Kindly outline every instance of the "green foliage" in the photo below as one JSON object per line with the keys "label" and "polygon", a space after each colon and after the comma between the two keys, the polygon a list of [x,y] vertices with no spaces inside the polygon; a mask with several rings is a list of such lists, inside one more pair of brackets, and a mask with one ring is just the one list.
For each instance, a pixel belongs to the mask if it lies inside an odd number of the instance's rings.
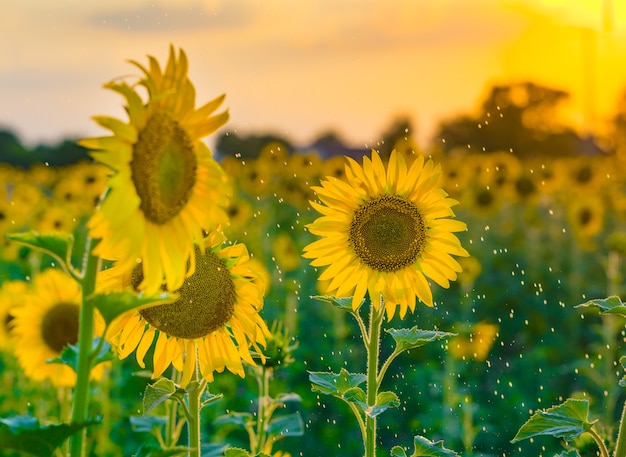
{"label": "green foliage", "polygon": [[271,419],[266,429],[266,433],[270,436],[302,436],[304,433],[304,424],[301,416],[299,412],[296,412],[291,414],[278,416]]}
{"label": "green foliage", "polygon": [[395,352],[401,352],[410,349],[419,347],[431,342],[456,335],[453,333],[438,331],[431,331],[421,330],[416,327],[409,329],[386,329],[386,332],[392,336],[396,344]]}
{"label": "green foliage", "polygon": [[422,436],[418,435],[414,437],[414,452],[409,456],[406,453],[404,449],[399,446],[396,446],[391,449],[391,457],[456,457],[460,456],[455,452],[443,447],[443,441],[434,442]]}
{"label": "green foliage", "polygon": [[86,301],[97,308],[108,326],[115,319],[122,314],[133,309],[169,303],[177,299],[177,294],[163,293],[156,296],[148,297],[143,296],[142,294],[138,295],[129,291],[121,291],[123,292],[98,293],[88,296]]}
{"label": "green foliage", "polygon": [[[352,297],[340,297],[321,295],[315,295],[310,297],[330,304],[331,304],[337,308],[350,312],[357,311],[352,309]],[[363,299],[360,304],[357,310],[366,302],[366,299]]]}
{"label": "green foliage", "polygon": [[36,417],[29,416],[18,416],[9,418],[0,418],[0,449],[9,450],[14,450],[29,454],[38,457],[48,457],[52,456],[56,448],[62,445],[64,441],[72,435],[87,427],[101,422],[100,418],[92,419],[84,423],[76,423],[41,425]]}
{"label": "green foliage", "polygon": [[541,435],[549,435],[568,440],[572,440],[578,437],[583,433],[589,430],[593,424],[588,422],[589,404],[588,400],[568,399],[563,403],[545,410],[539,410],[521,427],[515,437],[513,438],[512,443],[525,439]]}
{"label": "green foliage", "polygon": [[[92,368],[101,363],[108,362],[114,359],[111,349],[111,344],[99,337],[98,337],[93,340],[92,349]],[[79,344],[68,344],[63,350],[60,356],[49,360],[48,363],[61,363],[70,367],[76,372],[78,368]]]}
{"label": "green foliage", "polygon": [[575,307],[580,308],[594,308],[600,310],[602,314],[618,314],[626,317],[626,307],[619,297],[615,296],[612,296],[607,298],[601,299],[596,299],[590,300]]}
{"label": "green foliage", "polygon": [[343,398],[346,393],[350,393],[354,389],[358,389],[359,385],[366,381],[366,377],[365,374],[359,373],[350,373],[346,370],[342,368],[340,373],[320,372],[309,372],[309,379],[312,384],[312,390],[318,392]]}
{"label": "green foliage", "polygon": [[178,446],[173,448],[163,449],[156,445],[148,444],[143,443],[134,455],[134,457],[174,457],[186,455],[189,451],[189,448]]}
{"label": "green foliage", "polygon": [[255,454],[254,455],[247,452],[246,450],[238,448],[230,448],[230,449],[225,450],[224,457],[272,457],[262,452],[261,453]]}
{"label": "green foliage", "polygon": [[32,231],[27,232],[7,234],[7,238],[43,252],[51,256],[67,271],[71,271],[71,256],[74,239],[73,234],[63,233],[50,233],[42,234]]}

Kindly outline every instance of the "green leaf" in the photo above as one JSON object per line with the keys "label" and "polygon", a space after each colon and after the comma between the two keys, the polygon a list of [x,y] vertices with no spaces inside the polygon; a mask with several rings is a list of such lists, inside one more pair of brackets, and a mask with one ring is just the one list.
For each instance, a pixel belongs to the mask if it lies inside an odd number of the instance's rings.
{"label": "green leaf", "polygon": [[422,346],[428,343],[452,336],[456,334],[447,332],[421,330],[416,327],[409,329],[391,329],[385,330],[394,338],[396,345],[395,352],[402,352],[402,351]]}
{"label": "green leaf", "polygon": [[40,425],[37,419],[31,416],[18,416],[9,418],[0,418],[0,449],[9,449],[22,452],[39,457],[51,457],[55,449],[62,445],[64,441],[72,435],[89,426],[101,422],[100,418],[91,419],[83,423],[73,423],[53,424],[44,426]]}
{"label": "green leaf", "polygon": [[[78,365],[79,345],[68,344],[62,351],[60,356],[47,360],[47,363],[59,363],[64,364],[72,368],[76,373],[78,370]],[[93,340],[92,347],[92,351],[94,351],[94,357],[92,360],[92,367],[97,365],[97,364],[113,360],[114,357],[111,351],[111,347],[110,343],[103,341],[100,349],[97,354],[95,352],[102,338],[98,337]]]}
{"label": "green leaf", "polygon": [[172,447],[174,448],[164,449],[161,448],[157,445],[143,443],[138,450],[134,455],[134,457],[173,457],[185,455],[189,452],[189,448],[180,446]]}
{"label": "green leaf", "polygon": [[341,397],[347,390],[360,385],[367,379],[365,374],[357,373],[349,373],[346,369],[342,368],[339,374],[327,372],[309,372],[309,379],[312,384],[312,391],[316,391],[328,395],[332,395]]}
{"label": "green leaf", "polygon": [[297,412],[292,414],[280,416],[272,419],[268,425],[266,430],[269,435],[278,436],[302,436],[304,433],[304,426],[303,421],[299,412]]}
{"label": "green leaf", "polygon": [[397,407],[400,405],[400,401],[397,395],[393,392],[386,391],[378,393],[375,405],[366,409],[365,414],[373,418],[377,416],[386,410],[392,407]]}
{"label": "green leaf", "polygon": [[165,416],[130,416],[129,420],[130,420],[132,430],[139,433],[145,432],[149,433],[158,432],[163,426],[167,424],[168,418]]}
{"label": "green leaf", "polygon": [[143,401],[144,414],[148,413],[151,410],[177,393],[177,388],[174,382],[166,378],[160,378],[154,383],[147,386],[144,392]]}
{"label": "green leaf", "polygon": [[230,448],[225,451],[224,456],[225,457],[272,457],[267,454],[261,452],[261,453],[256,454],[253,456],[246,451],[246,450],[238,448]]}
{"label": "green leaf", "polygon": [[64,269],[68,271],[71,264],[70,259],[74,238],[72,234],[64,233],[51,233],[41,234],[35,231],[7,234],[6,237],[11,240],[21,243],[41,251],[49,255],[59,262]]}
{"label": "green leaf", "polygon": [[572,449],[570,450],[561,452],[561,453],[555,455],[554,457],[580,457],[580,455],[577,449]]}
{"label": "green leaf", "polygon": [[275,399],[276,402],[284,403],[293,402],[302,402],[302,398],[296,393],[291,392],[293,393],[282,393],[278,395]]}
{"label": "green leaf", "polygon": [[241,427],[241,428],[246,429],[250,425],[256,423],[256,419],[254,417],[251,413],[233,412],[220,416],[214,420],[214,424],[218,425],[229,424]]}
{"label": "green leaf", "polygon": [[200,409],[201,409],[212,404],[217,402],[223,398],[223,394],[212,394],[206,389],[202,394],[201,398],[201,402]]}
{"label": "green leaf", "polygon": [[145,297],[141,294],[137,295],[129,291],[114,292],[103,294],[94,294],[85,299],[99,310],[107,325],[111,323],[118,316],[128,311],[136,308],[169,303],[177,299],[177,295],[173,294],[165,293],[155,296],[149,297]]}
{"label": "green leaf", "polygon": [[619,314],[626,317],[626,307],[619,297],[615,296],[611,296],[604,299],[596,299],[590,300],[582,304],[576,306],[576,308],[597,308],[604,314]]}
{"label": "green leaf", "polygon": [[405,450],[401,447],[399,446],[395,446],[391,449],[390,453],[391,457],[407,457]]}
{"label": "green leaf", "polygon": [[413,453],[410,457],[459,457],[459,454],[451,450],[449,450],[443,447],[443,441],[434,442],[422,436],[418,435],[414,437],[414,445],[415,449]]}
{"label": "green leaf", "polygon": [[[352,297],[338,297],[322,295],[315,295],[310,297],[327,303],[330,303],[334,306],[340,309],[351,312],[356,311],[352,309]],[[358,309],[365,303],[366,299],[363,299],[357,308]]]}
{"label": "green leaf", "polygon": [[521,427],[511,442],[514,443],[521,440],[540,435],[548,435],[569,440],[575,439],[590,428],[593,424],[588,422],[589,405],[588,400],[574,399],[568,399],[563,403],[545,410],[539,410]]}

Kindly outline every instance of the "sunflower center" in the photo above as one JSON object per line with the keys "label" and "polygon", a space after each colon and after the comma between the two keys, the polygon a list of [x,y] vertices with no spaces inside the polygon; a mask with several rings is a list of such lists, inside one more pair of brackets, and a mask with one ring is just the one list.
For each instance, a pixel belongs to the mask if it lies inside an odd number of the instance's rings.
{"label": "sunflower center", "polygon": [[226,264],[217,255],[210,251],[202,255],[196,247],[196,272],[188,278],[178,292],[179,298],[176,302],[147,308],[139,311],[143,318],[156,328],[172,336],[187,339],[193,339],[205,336],[224,326],[234,314],[234,307],[236,299],[235,285]]}
{"label": "sunflower center", "polygon": [[42,324],[42,337],[47,346],[55,352],[60,353],[67,344],[75,344],[78,339],[79,313],[79,306],[74,303],[61,302],[50,308],[43,317]]}
{"label": "sunflower center", "polygon": [[138,195],[141,201],[140,208],[147,219],[157,224],[164,224],[177,215],[184,207],[189,200],[193,190],[196,178],[197,161],[192,141],[187,133],[174,118],[163,112],[155,112],[149,119],[139,135],[138,140],[133,149],[133,157],[131,163],[132,178]]}
{"label": "sunflower center", "polygon": [[367,265],[373,269],[386,272],[396,271],[414,263],[421,253],[426,243],[427,231],[423,217],[418,208],[411,202],[399,196],[393,195],[385,195],[371,199],[360,206],[355,212],[350,227],[349,240],[357,256]]}

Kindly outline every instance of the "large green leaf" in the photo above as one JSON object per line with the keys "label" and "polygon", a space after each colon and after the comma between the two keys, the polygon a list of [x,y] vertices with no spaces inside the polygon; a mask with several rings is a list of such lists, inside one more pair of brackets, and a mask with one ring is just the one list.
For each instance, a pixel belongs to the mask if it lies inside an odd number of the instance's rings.
{"label": "large green leaf", "polygon": [[618,314],[626,317],[626,307],[619,297],[615,296],[611,296],[603,299],[593,299],[586,302],[582,304],[576,306],[576,308],[596,308],[600,310],[604,314]]}
{"label": "large green leaf", "polygon": [[394,338],[396,345],[395,352],[401,352],[405,350],[419,347],[431,342],[456,335],[453,333],[438,331],[433,331],[421,330],[416,327],[408,329],[391,329],[385,330]]}
{"label": "large green leaf", "polygon": [[69,270],[71,264],[70,260],[74,239],[73,234],[63,233],[51,233],[41,234],[35,231],[16,233],[6,235],[8,239],[21,243],[41,251],[49,255],[59,262],[64,269]]}
{"label": "large green leaf", "polygon": [[304,424],[299,412],[294,412],[296,413],[276,417],[272,419],[268,425],[266,430],[269,435],[278,436],[302,436],[304,433]]}
{"label": "large green leaf", "polygon": [[[321,301],[329,303],[338,308],[349,312],[356,311],[352,309],[352,297],[340,297],[321,295],[310,296],[311,298]],[[363,299],[357,308],[358,309],[365,303],[366,299]]]}
{"label": "large green leaf", "polygon": [[174,382],[166,378],[160,378],[154,383],[146,386],[146,388],[144,392],[143,401],[144,414],[147,413],[157,406],[176,394],[178,390]]}
{"label": "large green leaf", "polygon": [[91,425],[99,423],[102,419],[98,418],[91,419],[83,423],[69,423],[45,425],[40,425],[38,420],[31,416],[17,416],[8,418],[0,418],[0,449],[10,450],[14,450],[40,457],[48,457],[52,456],[55,450],[70,436]]}
{"label": "large green leaf", "polygon": [[[414,452],[408,457],[459,457],[459,454],[443,447],[443,441],[433,442],[424,437],[418,435],[414,437]],[[403,448],[399,446],[396,446],[391,449],[391,457],[407,457],[407,455]]]}
{"label": "large green leaf", "polygon": [[363,383],[367,378],[365,374],[357,373],[349,373],[346,369],[342,368],[339,374],[327,372],[309,372],[309,379],[312,384],[312,390],[328,395],[341,396],[349,389],[356,387]]}
{"label": "large green leaf", "polygon": [[87,297],[87,301],[97,308],[100,312],[106,323],[109,324],[117,317],[122,314],[133,309],[137,308],[169,303],[177,299],[177,295],[173,294],[165,293],[156,296],[148,297],[135,294],[129,291],[115,292],[101,294],[94,294]]}
{"label": "large green leaf", "polygon": [[514,443],[521,440],[541,435],[548,435],[569,440],[575,439],[590,428],[594,424],[588,422],[589,405],[588,400],[576,399],[568,399],[563,403],[545,410],[539,410],[521,427],[511,442]]}
{"label": "large green leaf", "polygon": [[[59,363],[67,365],[77,372],[78,370],[79,345],[68,344],[62,351],[60,356],[48,360],[47,363]],[[92,362],[92,367],[96,366],[97,364],[113,360],[114,357],[111,351],[111,344],[105,341],[100,342],[102,338],[98,337],[93,340],[92,347],[92,351],[94,351]],[[96,349],[99,352],[95,353]]]}

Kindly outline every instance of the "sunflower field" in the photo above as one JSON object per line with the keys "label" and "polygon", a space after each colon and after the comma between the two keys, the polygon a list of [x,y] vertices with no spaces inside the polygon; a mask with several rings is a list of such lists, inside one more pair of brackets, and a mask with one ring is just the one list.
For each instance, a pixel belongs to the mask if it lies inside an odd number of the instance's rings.
{"label": "sunflower field", "polygon": [[0,455],[70,456],[413,456],[625,456],[623,369],[626,306],[622,302],[626,248],[626,157],[619,154],[522,160],[511,152],[419,151],[410,135],[398,139],[387,154],[376,150],[334,156],[315,149],[297,150],[275,140],[262,145],[253,158],[211,152],[203,140],[228,122],[223,95],[197,107],[185,52],[172,49],[165,66],[150,56],[148,64],[132,62],[142,75],[136,82],[115,80],[104,86],[122,98],[128,118],[93,117],[109,136],[79,140],[92,159],[58,167],[42,163],[26,168],[0,163]]}

